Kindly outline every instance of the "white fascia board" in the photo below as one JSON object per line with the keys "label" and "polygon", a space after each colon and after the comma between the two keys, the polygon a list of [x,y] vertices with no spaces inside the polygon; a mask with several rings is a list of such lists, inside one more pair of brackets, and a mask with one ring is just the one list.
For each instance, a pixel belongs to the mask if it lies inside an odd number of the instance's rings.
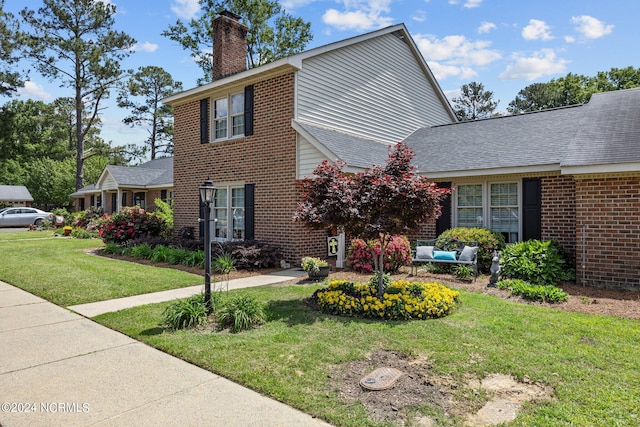
{"label": "white fascia board", "polygon": [[598,174],[617,173],[640,172],[640,162],[630,162],[628,163],[618,163],[608,164],[592,165],[570,166],[561,167],[561,171],[563,175],[579,175]]}
{"label": "white fascia board", "polygon": [[418,172],[421,175],[426,176],[430,179],[436,179],[459,178],[484,176],[507,175],[522,174],[556,172],[560,171],[560,164],[550,164],[548,165],[542,165],[519,167],[480,169],[466,170],[444,171],[435,172],[423,171]]}
{"label": "white fascia board", "polygon": [[301,68],[300,61],[293,57],[278,60],[268,64],[241,72],[207,84],[183,91],[162,99],[162,102],[167,105],[176,105],[181,104],[195,98],[200,98],[204,93],[236,84],[245,81],[260,81],[289,70],[297,70]]}

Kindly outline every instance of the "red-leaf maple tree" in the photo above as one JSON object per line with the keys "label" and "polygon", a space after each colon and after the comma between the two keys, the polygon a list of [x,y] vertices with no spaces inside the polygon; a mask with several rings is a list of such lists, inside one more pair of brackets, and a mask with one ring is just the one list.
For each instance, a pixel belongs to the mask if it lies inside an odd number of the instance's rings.
{"label": "red-leaf maple tree", "polygon": [[341,229],[351,238],[360,238],[367,242],[379,241],[381,250],[377,257],[373,244],[368,244],[374,258],[374,269],[378,275],[378,293],[380,298],[384,292],[383,277],[383,255],[392,235],[415,233],[422,225],[440,216],[440,200],[449,193],[449,189],[438,188],[436,184],[417,174],[411,160],[414,156],[414,152],[404,144],[400,143],[390,148],[389,157],[384,167],[376,165],[365,171],[355,174],[343,173],[344,163],[338,160],[335,164],[326,160],[314,169],[313,176],[301,180],[302,199],[294,216],[294,220],[302,222],[313,229],[324,229],[328,228]]}

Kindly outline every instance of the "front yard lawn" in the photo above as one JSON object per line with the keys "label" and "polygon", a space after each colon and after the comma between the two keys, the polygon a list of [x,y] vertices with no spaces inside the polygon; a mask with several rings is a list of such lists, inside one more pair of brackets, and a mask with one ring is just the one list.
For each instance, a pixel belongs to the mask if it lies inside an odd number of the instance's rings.
{"label": "front yard lawn", "polygon": [[52,237],[52,231],[45,232],[21,232],[0,234],[0,279],[59,305],[68,306],[202,284],[202,276],[192,274],[172,269],[166,269],[125,262],[87,254],[92,249],[103,246],[102,241],[95,239],[79,239]]}
{"label": "front yard lawn", "polygon": [[389,425],[374,422],[370,409],[360,402],[346,400],[347,389],[359,388],[358,378],[350,384],[336,384],[347,363],[362,360],[381,350],[408,355],[412,363],[421,363],[427,380],[441,393],[449,393],[453,403],[433,406],[427,401],[419,408],[398,411],[398,417],[409,417],[404,421],[413,426],[421,416],[430,415],[440,425],[463,425],[467,415],[479,409],[490,396],[486,391],[469,388],[466,384],[474,379],[480,380],[491,374],[510,375],[522,382],[543,384],[551,389],[550,398],[537,402],[525,403],[517,419],[508,425],[534,426],[637,426],[640,422],[640,377],[636,366],[640,357],[640,322],[621,318],[573,313],[509,302],[493,296],[463,292],[461,307],[450,316],[436,320],[397,322],[335,317],[313,311],[302,301],[318,286],[276,286],[242,290],[267,303],[269,321],[260,328],[238,334],[193,330],[173,332],[164,329],[159,320],[166,304],[150,305],[98,316],[97,321],[174,355],[340,426]]}

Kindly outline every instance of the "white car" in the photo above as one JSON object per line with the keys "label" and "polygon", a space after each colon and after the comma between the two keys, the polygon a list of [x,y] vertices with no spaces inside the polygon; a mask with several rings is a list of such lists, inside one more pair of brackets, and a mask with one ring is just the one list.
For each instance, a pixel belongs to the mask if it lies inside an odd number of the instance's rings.
{"label": "white car", "polygon": [[43,222],[45,220],[53,221],[53,215],[52,213],[29,207],[10,207],[6,208],[0,209],[0,227],[27,227],[31,225],[40,226]]}

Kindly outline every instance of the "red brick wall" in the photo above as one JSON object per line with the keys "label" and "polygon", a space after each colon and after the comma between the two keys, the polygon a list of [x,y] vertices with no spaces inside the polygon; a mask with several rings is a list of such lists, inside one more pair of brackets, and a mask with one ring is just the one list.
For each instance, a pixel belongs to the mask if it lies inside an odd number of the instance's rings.
{"label": "red brick wall", "polygon": [[326,257],[326,231],[310,231],[300,224],[292,221],[299,197],[299,192],[296,185],[296,133],[291,126],[291,121],[294,116],[294,74],[288,74],[254,84],[254,135],[208,144],[199,144],[199,100],[175,107],[174,162],[174,221],[176,233],[188,226],[198,230],[198,188],[209,175],[214,183],[239,182],[255,185],[255,239],[278,245],[283,251],[287,261],[297,264],[302,257],[310,255]]}
{"label": "red brick wall", "polygon": [[610,178],[583,178],[576,181],[576,211],[578,282],[587,285],[613,287],[640,290],[640,178],[608,177]]}
{"label": "red brick wall", "polygon": [[566,251],[570,254],[572,258],[575,257],[576,249],[575,240],[576,242],[576,222],[575,218],[576,214],[575,195],[576,187],[575,182],[572,176],[549,176],[547,177],[541,177],[541,194],[542,198],[541,209],[541,239],[544,240],[554,239],[560,242]]}

